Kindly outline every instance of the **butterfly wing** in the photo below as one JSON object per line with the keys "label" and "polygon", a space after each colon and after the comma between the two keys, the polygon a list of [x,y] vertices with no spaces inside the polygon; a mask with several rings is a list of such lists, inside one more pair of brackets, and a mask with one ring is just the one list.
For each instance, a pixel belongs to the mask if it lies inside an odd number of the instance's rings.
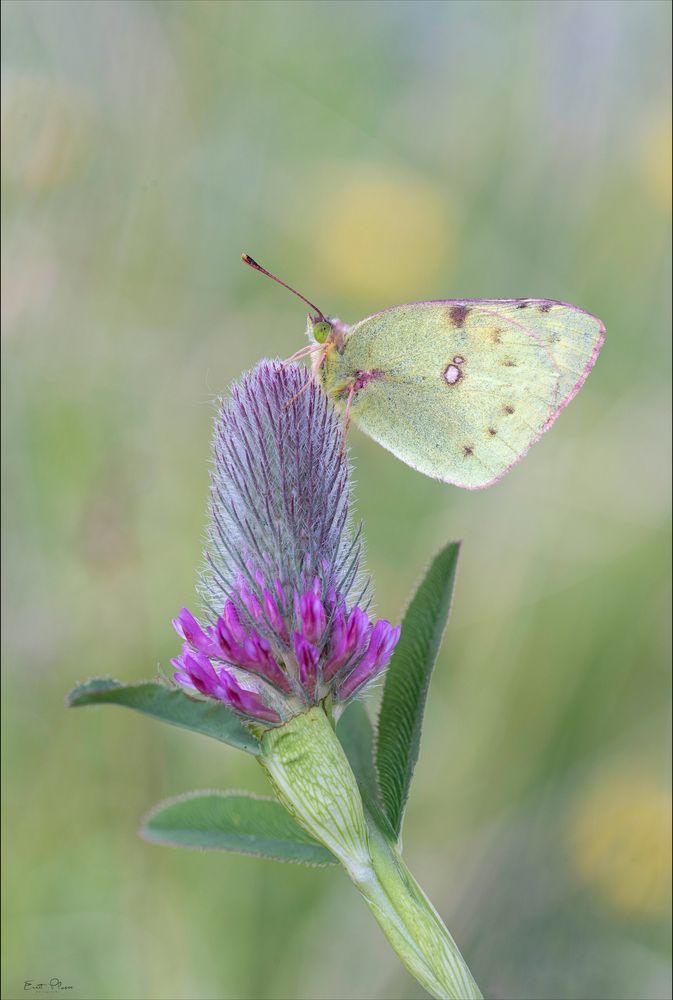
{"label": "butterfly wing", "polygon": [[350,329],[342,351],[332,351],[322,376],[326,389],[338,402],[343,402],[355,378],[361,386],[353,397],[350,413],[362,430],[412,467],[432,477],[470,489],[483,488],[498,480],[524,455],[579,390],[595,361],[604,337],[604,326],[594,317],[574,307],[546,300],[450,300],[398,306],[370,317]]}

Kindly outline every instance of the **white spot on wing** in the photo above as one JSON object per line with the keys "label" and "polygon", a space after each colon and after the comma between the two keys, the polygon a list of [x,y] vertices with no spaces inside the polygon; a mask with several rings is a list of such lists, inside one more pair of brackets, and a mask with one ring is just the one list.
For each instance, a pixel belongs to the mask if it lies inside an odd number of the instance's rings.
{"label": "white spot on wing", "polygon": [[460,369],[456,365],[450,364],[446,369],[444,373],[444,377],[447,383],[451,385],[455,384],[459,379],[461,375]]}

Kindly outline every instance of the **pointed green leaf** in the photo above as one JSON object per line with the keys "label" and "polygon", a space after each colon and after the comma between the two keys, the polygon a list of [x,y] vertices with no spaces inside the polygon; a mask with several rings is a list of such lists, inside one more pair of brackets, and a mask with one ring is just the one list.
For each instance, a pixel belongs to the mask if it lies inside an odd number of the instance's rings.
{"label": "pointed green leaf", "polygon": [[385,811],[398,837],[413,773],[418,756],[423,715],[430,678],[448,618],[459,550],[459,543],[449,543],[435,557],[408,608],[403,621],[401,636],[387,671],[379,720],[376,759],[379,785]]}
{"label": "pointed green leaf", "polygon": [[316,865],[329,865],[338,863],[332,854],[302,829],[279,802],[270,798],[259,798],[242,792],[196,792],[158,804],[144,820],[140,833],[143,838],[162,845],[195,849],[222,850],[248,854],[275,860]]}
{"label": "pointed green leaf", "polygon": [[394,843],[396,835],[382,806],[374,759],[374,735],[372,723],[365,705],[359,701],[353,701],[345,709],[337,724],[336,734],[345,752],[358,784],[365,808],[365,813],[369,821],[373,821],[382,833]]}
{"label": "pointed green leaf", "polygon": [[259,744],[236,715],[225,705],[214,701],[198,700],[177,689],[171,689],[159,682],[143,682],[131,685],[125,685],[111,679],[95,679],[79,685],[67,696],[66,704],[71,707],[108,704],[125,706],[170,724],[209,736],[220,741],[255,754],[259,754]]}
{"label": "pointed green leaf", "polygon": [[336,726],[336,734],[345,752],[361,791],[365,791],[373,801],[380,803],[380,798],[373,753],[374,739],[373,728],[365,705],[359,701],[353,701],[345,709]]}

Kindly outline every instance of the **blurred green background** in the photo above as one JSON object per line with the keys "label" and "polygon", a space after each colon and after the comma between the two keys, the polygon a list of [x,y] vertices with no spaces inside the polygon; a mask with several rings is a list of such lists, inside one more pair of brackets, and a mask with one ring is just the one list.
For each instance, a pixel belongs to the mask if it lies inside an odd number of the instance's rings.
{"label": "blurred green background", "polygon": [[178,649],[169,619],[193,598],[204,525],[213,399],[262,356],[287,356],[304,343],[305,312],[296,300],[238,262],[245,249],[334,315],[351,322],[386,305],[427,298],[537,296],[572,301],[603,318],[607,344],[583,392],[523,464],[492,489],[472,494],[422,478],[355,431],[350,436],[379,614],[396,620],[433,551],[449,537],[465,540],[452,620],[434,678],[405,833],[407,861],[447,921],[488,998],[662,998],[670,996],[669,938],[671,801],[668,768],[670,212],[670,5],[663,2],[66,2],[25,2],[3,3],[4,632],[5,893],[3,997],[24,995],[24,982],[60,978],[80,998],[415,998],[424,995],[402,968],[344,875],[232,856],[182,853],[148,845],[135,837],[139,819],[159,798],[198,787],[267,789],[252,758],[122,711],[65,712],[63,696],[78,680],[106,673],[126,681],[151,677]]}

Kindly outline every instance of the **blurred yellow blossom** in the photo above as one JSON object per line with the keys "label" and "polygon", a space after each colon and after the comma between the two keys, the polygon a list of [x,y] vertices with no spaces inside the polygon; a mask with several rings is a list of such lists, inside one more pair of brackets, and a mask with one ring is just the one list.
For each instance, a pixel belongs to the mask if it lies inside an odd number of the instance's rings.
{"label": "blurred yellow blossom", "polygon": [[665,911],[670,902],[671,888],[671,791],[644,767],[640,766],[603,773],[588,784],[580,794],[570,825],[569,836],[574,865],[582,880],[595,888],[613,908],[635,916],[656,916]]}
{"label": "blurred yellow blossom", "polygon": [[423,289],[429,290],[441,275],[446,276],[446,269],[452,258],[455,239],[449,206],[441,190],[419,174],[395,170],[382,165],[369,165],[340,173],[326,201],[320,226],[316,227],[316,263],[329,273],[335,284],[341,284],[352,296],[373,299],[372,306],[391,305],[423,295]]}
{"label": "blurred yellow blossom", "polygon": [[672,157],[673,136],[669,110],[654,122],[646,136],[641,151],[641,171],[646,189],[651,198],[662,210],[670,212],[672,203],[672,186],[673,182]]}

